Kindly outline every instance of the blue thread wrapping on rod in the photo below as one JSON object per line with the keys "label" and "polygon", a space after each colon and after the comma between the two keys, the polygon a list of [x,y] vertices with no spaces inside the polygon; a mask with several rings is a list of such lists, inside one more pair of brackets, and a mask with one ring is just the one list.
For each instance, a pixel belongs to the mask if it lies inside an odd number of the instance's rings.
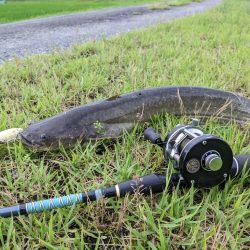
{"label": "blue thread wrapping on rod", "polygon": [[103,193],[101,189],[97,189],[96,188],[95,193],[96,200],[102,199],[103,197]]}
{"label": "blue thread wrapping on rod", "polygon": [[39,201],[35,202],[31,202],[26,204],[26,212],[28,213],[32,213],[41,212],[57,208],[61,208],[67,206],[75,204],[78,204],[83,202],[83,194],[81,193],[77,194],[71,194],[66,196],[44,200]]}

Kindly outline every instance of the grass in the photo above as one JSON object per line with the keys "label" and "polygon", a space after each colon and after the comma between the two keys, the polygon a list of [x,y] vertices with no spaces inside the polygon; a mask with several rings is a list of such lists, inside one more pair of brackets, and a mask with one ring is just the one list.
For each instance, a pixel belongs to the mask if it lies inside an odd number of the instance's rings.
{"label": "grass", "polygon": [[[185,5],[191,2],[188,0],[173,0],[169,2],[169,6],[180,6]],[[202,2],[202,0],[194,0],[196,1],[192,1],[195,2]]]}
{"label": "grass", "polygon": [[151,10],[166,10],[171,8],[171,6],[182,6],[187,4],[191,2],[201,2],[201,0],[192,0],[194,1],[186,0],[168,0],[166,1],[162,1],[162,2],[150,5],[149,8]]}
{"label": "grass", "polygon": [[[250,44],[249,24],[250,20],[250,2],[246,0],[226,0],[221,6],[207,13],[124,35],[118,38],[91,43],[76,47],[63,53],[55,53],[51,55],[34,56],[24,59],[17,59],[0,67],[0,130],[10,127],[26,127],[30,121],[41,119],[80,104],[145,87],[189,84],[196,86],[205,86],[234,91],[250,97],[250,70],[249,66]],[[1,249],[109,249],[115,248],[146,249],[249,249],[250,243],[249,209],[250,203],[250,191],[247,178],[245,176],[240,179],[228,182],[224,190],[215,187],[210,190],[181,190],[177,189],[171,194],[166,192],[149,197],[131,196],[121,199],[112,199],[52,212],[16,218],[0,219],[0,241]],[[126,134],[119,140],[113,143],[105,142],[103,154],[95,153],[102,143],[85,147],[77,146],[71,150],[39,154],[25,149],[21,144],[15,143],[1,147],[0,206],[6,206],[72,192],[73,193],[111,185],[140,175],[165,171],[161,151],[143,140],[142,127],[138,127],[132,133]],[[221,125],[212,121],[207,123],[204,129],[227,140],[235,153],[250,153],[249,130],[243,129],[234,124]],[[152,124],[164,136],[177,124],[188,120],[167,116],[153,120]]]}
{"label": "grass", "polygon": [[185,3],[189,3],[196,0],[169,0],[165,1],[161,0],[10,0],[6,3],[8,4],[0,5],[0,23],[12,22],[15,21],[29,19],[37,17],[47,16],[57,14],[61,14],[81,11],[85,11],[104,8],[135,5],[142,4],[147,4],[160,2],[164,3],[174,4]]}

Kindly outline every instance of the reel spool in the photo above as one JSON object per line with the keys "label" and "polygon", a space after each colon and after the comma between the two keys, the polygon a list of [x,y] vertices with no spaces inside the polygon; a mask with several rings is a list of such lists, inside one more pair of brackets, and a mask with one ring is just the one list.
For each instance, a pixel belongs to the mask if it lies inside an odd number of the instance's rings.
{"label": "reel spool", "polygon": [[146,129],[144,133],[145,138],[155,144],[163,148],[164,157],[166,161],[172,161],[175,169],[178,170],[182,178],[189,183],[197,187],[211,187],[219,184],[225,181],[229,175],[232,167],[233,159],[233,154],[229,145],[222,139],[214,135],[206,134],[199,126],[199,120],[193,119],[191,125],[177,125],[168,135],[164,141],[162,141],[161,137],[151,128]]}

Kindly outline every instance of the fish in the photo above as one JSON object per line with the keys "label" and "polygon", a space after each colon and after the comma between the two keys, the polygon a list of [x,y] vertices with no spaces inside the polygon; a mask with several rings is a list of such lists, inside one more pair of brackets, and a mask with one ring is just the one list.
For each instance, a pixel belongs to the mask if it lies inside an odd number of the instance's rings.
{"label": "fish", "polygon": [[104,100],[101,100],[73,108],[67,111],[38,122],[32,124],[19,135],[22,143],[27,147],[42,151],[58,149],[61,145],[66,148],[74,146],[78,142],[85,143],[104,139],[115,138],[121,136],[123,132],[133,129],[136,124],[148,122],[156,115],[166,114],[165,113],[177,116],[190,116],[195,118],[206,119],[213,117],[222,122],[227,122],[234,121],[240,124],[250,123],[250,99],[235,93],[210,88],[187,86],[176,86],[170,87],[164,86],[139,90],[129,93],[115,96]]}

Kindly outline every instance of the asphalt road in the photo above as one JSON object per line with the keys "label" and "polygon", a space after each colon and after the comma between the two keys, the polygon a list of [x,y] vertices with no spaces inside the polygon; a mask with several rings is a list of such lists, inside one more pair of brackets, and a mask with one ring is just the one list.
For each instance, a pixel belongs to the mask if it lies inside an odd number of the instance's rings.
{"label": "asphalt road", "polygon": [[116,36],[123,33],[149,26],[156,23],[162,23],[167,22],[173,19],[180,18],[190,15],[203,12],[219,4],[223,0],[205,0],[200,3],[193,3],[179,7],[172,7],[168,10],[151,10],[147,5],[141,6],[115,8],[64,15],[23,21],[7,24],[0,24],[0,63],[15,57],[21,57],[32,54],[45,53],[55,50],[66,48],[78,43],[84,43],[93,40],[101,39],[103,36],[108,37]]}

